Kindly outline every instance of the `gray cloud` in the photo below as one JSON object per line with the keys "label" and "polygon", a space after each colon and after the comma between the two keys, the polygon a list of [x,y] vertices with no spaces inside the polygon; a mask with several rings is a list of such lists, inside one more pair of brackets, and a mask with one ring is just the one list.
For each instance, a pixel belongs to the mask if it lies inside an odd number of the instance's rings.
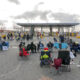
{"label": "gray cloud", "polygon": [[80,22],[80,20],[78,19],[80,16],[76,15],[72,15],[65,13],[51,13],[51,11],[44,11],[34,10],[30,12],[26,12],[21,15],[20,15],[14,18],[17,18],[15,19],[23,18],[29,20],[33,20],[37,17],[40,16],[40,19],[46,21],[48,21],[48,19],[47,15],[50,14],[50,16],[49,17],[59,21],[62,23],[75,23]]}
{"label": "gray cloud", "polygon": [[80,16],[76,15],[73,15],[65,13],[51,13],[50,17],[52,17],[56,20],[60,20],[58,21],[65,23],[71,23],[69,22],[73,23],[80,22],[78,19]]}
{"label": "gray cloud", "polygon": [[30,19],[34,19],[39,16],[40,16],[40,19],[43,20],[47,20],[47,15],[51,12],[49,11],[43,11],[45,12],[41,11],[34,10],[30,12],[26,12],[21,15],[20,15],[14,18],[21,18]]}
{"label": "gray cloud", "polygon": [[17,0],[7,0],[9,1],[16,4],[20,4],[21,3]]}
{"label": "gray cloud", "polygon": [[76,15],[72,15],[67,13],[59,13],[61,12],[57,13],[53,13],[53,12],[49,10],[43,11],[41,11],[37,8],[39,8],[39,6],[44,4],[44,2],[41,2],[36,5],[35,6],[33,10],[31,11],[27,11],[20,15],[15,17],[15,19],[18,19],[23,18],[27,20],[33,20],[37,17],[39,16],[41,20],[43,20],[47,22],[48,22],[48,17],[51,18],[52,18],[61,22],[62,23],[68,23],[72,22],[70,23],[74,22],[72,23],[80,22],[78,19],[80,16]]}
{"label": "gray cloud", "polygon": [[44,2],[41,2],[37,4],[32,11],[27,11],[20,15],[15,17],[16,19],[23,18],[27,19],[28,20],[32,20],[39,16],[40,16],[40,19],[43,20],[47,20],[47,15],[52,11],[42,11],[38,10],[38,8],[39,6],[44,4]]}
{"label": "gray cloud", "polygon": [[40,6],[44,4],[44,2],[39,2],[36,6],[35,4],[34,10],[38,10],[39,6]]}
{"label": "gray cloud", "polygon": [[37,4],[40,5],[44,4],[44,2],[40,2],[40,3]]}
{"label": "gray cloud", "polygon": [[8,21],[6,20],[0,20],[0,24],[2,24]]}
{"label": "gray cloud", "polygon": [[52,11],[43,11],[45,12],[41,12],[40,17],[41,20],[45,20],[48,21],[47,15]]}

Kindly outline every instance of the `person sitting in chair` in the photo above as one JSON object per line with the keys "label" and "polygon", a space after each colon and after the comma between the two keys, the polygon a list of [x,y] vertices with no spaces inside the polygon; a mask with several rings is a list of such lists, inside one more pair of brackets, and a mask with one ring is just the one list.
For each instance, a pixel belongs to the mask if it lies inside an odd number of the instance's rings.
{"label": "person sitting in chair", "polygon": [[47,46],[50,50],[53,46],[53,45],[50,41],[47,45]]}
{"label": "person sitting in chair", "polygon": [[36,46],[32,41],[31,44],[31,50],[33,54],[35,52],[36,54]]}
{"label": "person sitting in chair", "polygon": [[40,61],[41,59],[40,66],[46,65],[50,65],[48,64],[52,63],[52,60],[50,52],[49,53],[48,48],[44,48],[44,51],[41,52]]}
{"label": "person sitting in chair", "polygon": [[42,49],[44,46],[44,44],[40,42],[37,44],[37,50],[39,51],[41,47]]}
{"label": "person sitting in chair", "polygon": [[54,42],[57,42],[57,40],[54,36],[53,40],[54,38]]}
{"label": "person sitting in chair", "polygon": [[41,56],[40,59],[42,60],[47,59],[51,61],[52,61],[50,51],[48,51],[48,48],[44,48],[44,51],[41,52]]}
{"label": "person sitting in chair", "polygon": [[27,51],[31,50],[31,44],[28,44],[26,48],[24,49]]}
{"label": "person sitting in chair", "polygon": [[25,42],[23,42],[21,41],[19,45],[19,49],[20,49],[24,47],[25,47]]}

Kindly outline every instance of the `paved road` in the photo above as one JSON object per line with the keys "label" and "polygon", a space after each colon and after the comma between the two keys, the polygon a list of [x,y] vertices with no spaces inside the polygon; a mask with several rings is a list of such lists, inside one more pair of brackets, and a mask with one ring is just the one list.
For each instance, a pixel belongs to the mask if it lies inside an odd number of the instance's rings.
{"label": "paved road", "polygon": [[[50,68],[46,66],[46,67],[41,68],[39,64],[40,64],[40,62],[39,58],[40,54],[39,53],[33,54],[27,57],[21,58],[18,56],[18,52],[19,52],[17,47],[18,47],[19,42],[13,41],[11,42],[10,40],[10,47],[8,51],[6,51],[0,52],[0,80],[40,80],[41,77],[44,76],[50,77],[52,80],[80,80],[80,68],[77,67],[78,61],[79,63],[80,55],[78,54],[77,58],[74,59],[74,63],[76,64],[72,64],[71,67],[71,72],[63,72],[57,75],[53,74],[57,72],[53,69],[55,68],[50,69]],[[52,41],[53,43],[53,39],[50,37],[51,38],[46,38],[42,40],[44,42],[45,46],[48,41]],[[53,53],[53,58],[56,57],[57,57],[57,51],[55,50],[56,52]],[[38,40],[34,38],[35,43],[39,42],[38,41]],[[28,42],[26,42],[26,44],[32,42],[30,41]]]}

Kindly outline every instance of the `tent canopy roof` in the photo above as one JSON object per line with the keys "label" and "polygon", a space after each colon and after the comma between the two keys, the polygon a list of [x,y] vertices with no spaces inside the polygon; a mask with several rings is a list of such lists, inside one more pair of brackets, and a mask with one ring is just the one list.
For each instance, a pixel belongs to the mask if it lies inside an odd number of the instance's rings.
{"label": "tent canopy roof", "polygon": [[19,25],[25,27],[33,27],[31,26],[38,27],[70,27],[75,26],[80,24],[78,23],[16,23]]}

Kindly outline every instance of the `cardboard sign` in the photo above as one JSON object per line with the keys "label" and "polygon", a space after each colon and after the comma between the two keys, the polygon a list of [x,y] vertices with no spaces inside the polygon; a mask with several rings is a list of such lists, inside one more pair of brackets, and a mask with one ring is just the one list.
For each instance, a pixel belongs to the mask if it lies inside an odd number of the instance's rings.
{"label": "cardboard sign", "polygon": [[8,47],[6,46],[4,46],[2,47],[3,51],[8,50]]}

